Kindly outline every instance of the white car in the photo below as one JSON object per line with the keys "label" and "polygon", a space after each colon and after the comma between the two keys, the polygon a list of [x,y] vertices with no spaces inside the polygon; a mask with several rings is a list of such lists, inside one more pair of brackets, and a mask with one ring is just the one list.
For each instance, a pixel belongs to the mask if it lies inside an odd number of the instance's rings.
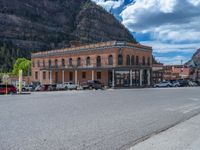
{"label": "white car", "polygon": [[65,82],[63,85],[64,89],[71,90],[76,90],[78,86],[72,82]]}
{"label": "white car", "polygon": [[171,82],[173,87],[180,87],[180,83],[177,81],[173,81]]}
{"label": "white car", "polygon": [[157,84],[154,85],[154,87],[172,87],[173,85],[168,81],[165,81],[161,82]]}

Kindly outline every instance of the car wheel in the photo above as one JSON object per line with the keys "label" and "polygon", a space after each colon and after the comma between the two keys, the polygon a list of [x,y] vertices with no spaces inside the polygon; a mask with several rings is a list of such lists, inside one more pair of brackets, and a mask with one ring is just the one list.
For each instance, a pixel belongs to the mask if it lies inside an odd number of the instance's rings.
{"label": "car wheel", "polygon": [[91,85],[89,88],[91,91],[93,89]]}

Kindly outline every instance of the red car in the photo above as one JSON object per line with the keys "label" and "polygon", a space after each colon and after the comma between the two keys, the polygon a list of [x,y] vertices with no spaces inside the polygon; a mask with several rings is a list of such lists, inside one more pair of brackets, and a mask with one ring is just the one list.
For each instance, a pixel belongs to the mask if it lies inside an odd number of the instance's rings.
{"label": "red car", "polygon": [[[11,85],[7,85],[7,94],[13,94],[17,93],[17,90],[15,86]],[[6,94],[6,85],[4,84],[0,84],[0,94]]]}

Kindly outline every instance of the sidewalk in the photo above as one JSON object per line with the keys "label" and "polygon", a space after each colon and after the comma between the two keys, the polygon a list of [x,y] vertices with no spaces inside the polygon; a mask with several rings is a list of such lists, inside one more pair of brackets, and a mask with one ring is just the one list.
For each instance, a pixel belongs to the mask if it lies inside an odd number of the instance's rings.
{"label": "sidewalk", "polygon": [[200,115],[198,115],[178,125],[173,127],[168,130],[161,133],[157,135],[153,136],[145,141],[142,142],[129,149],[130,150],[200,150]]}

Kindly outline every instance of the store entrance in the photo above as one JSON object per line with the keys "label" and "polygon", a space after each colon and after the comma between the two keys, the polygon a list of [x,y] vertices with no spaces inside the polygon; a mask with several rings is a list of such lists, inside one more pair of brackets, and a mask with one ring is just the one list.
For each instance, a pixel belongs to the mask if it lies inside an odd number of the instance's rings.
{"label": "store entrance", "polygon": [[130,72],[128,71],[115,71],[116,83],[116,87],[129,87],[130,85]]}

